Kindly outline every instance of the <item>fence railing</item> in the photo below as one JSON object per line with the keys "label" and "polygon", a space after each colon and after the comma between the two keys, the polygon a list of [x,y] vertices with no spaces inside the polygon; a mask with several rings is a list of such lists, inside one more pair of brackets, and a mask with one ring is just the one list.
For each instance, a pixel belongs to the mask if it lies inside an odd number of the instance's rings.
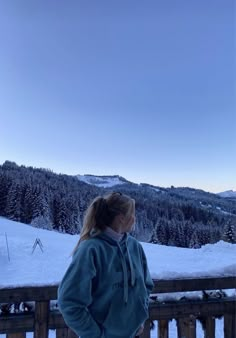
{"label": "fence railing", "polygon": [[[165,300],[162,294],[164,293],[169,295],[175,292],[184,292],[213,290],[236,289],[236,277],[223,277],[219,278],[200,278],[165,280],[154,280],[155,287],[151,296],[152,300],[149,309],[150,318],[146,321],[144,331],[141,338],[151,338],[151,321],[157,321],[154,336],[160,338],[172,338],[169,334],[169,321],[175,318],[177,325],[177,337],[198,338],[196,324],[197,320],[201,320],[205,329],[205,338],[215,338],[215,318],[219,317],[223,317],[224,325],[224,331],[221,338],[236,338],[236,296],[227,297],[222,292],[220,298],[213,298],[206,292],[203,293],[208,296],[201,299],[193,299],[186,296],[179,300]],[[0,289],[0,303],[15,304],[22,302],[34,302],[33,310],[26,313],[13,313],[0,315],[0,334],[5,334],[7,338],[26,338],[26,332],[33,332],[33,338],[48,338],[49,330],[55,330],[55,338],[73,338],[77,337],[72,331],[68,329],[60,313],[55,307],[50,306],[50,302],[57,300],[57,285],[53,286],[36,286]]]}

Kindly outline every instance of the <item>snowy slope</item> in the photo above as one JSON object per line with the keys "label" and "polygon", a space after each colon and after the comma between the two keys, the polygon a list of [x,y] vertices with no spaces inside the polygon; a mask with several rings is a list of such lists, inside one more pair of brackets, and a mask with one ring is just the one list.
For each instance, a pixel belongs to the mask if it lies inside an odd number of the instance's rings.
{"label": "snowy slope", "polygon": [[[64,234],[53,231],[38,229],[31,226],[16,222],[0,217],[0,258],[1,272],[0,287],[8,286],[57,284],[61,279],[71,259],[70,255],[80,236]],[[144,249],[147,257],[151,274],[153,278],[169,278],[197,276],[211,276],[236,275],[236,245],[221,241],[213,245],[211,244],[206,245],[199,249],[191,249],[171,247],[146,243],[142,243]],[[38,237],[43,245],[43,251],[42,253],[38,245],[32,255],[32,250],[34,243]],[[5,232],[7,235],[10,257],[10,262],[8,258]]]}
{"label": "snowy slope", "polygon": [[93,185],[104,188],[109,188],[118,185],[123,184],[128,182],[128,181],[121,177],[117,175],[113,176],[103,176],[85,175],[77,175],[78,179],[81,181],[85,182],[85,183]]}
{"label": "snowy slope", "polygon": [[[0,217],[0,263],[1,269],[0,288],[11,286],[58,284],[71,260],[70,254],[73,248],[79,239],[79,235],[73,235],[63,234],[51,231],[34,228],[28,225],[8,220],[4,218]],[[213,245],[206,245],[199,249],[189,249],[172,247],[143,243],[142,244],[146,254],[151,274],[153,278],[174,278],[178,277],[228,275],[236,275],[236,265],[235,261],[236,253],[236,245],[227,243],[221,241]],[[223,334],[223,324],[222,320],[217,320],[216,331],[216,338],[222,338]],[[174,320],[170,324],[170,338],[176,338],[176,325]],[[40,239],[43,245],[43,253],[37,245],[33,254],[32,251],[36,239]],[[204,335],[199,323],[197,323],[198,331],[197,338],[203,338]],[[50,330],[50,338],[55,338],[55,331]],[[157,332],[152,330],[152,338],[157,337]],[[9,250],[10,260],[9,262],[6,239],[6,234]],[[33,338],[32,333],[27,333],[27,338]],[[180,293],[176,293],[174,297],[179,299]],[[0,338],[6,337],[0,334]]]}
{"label": "snowy slope", "polygon": [[226,198],[236,198],[236,191],[231,190],[227,190],[229,191],[226,191],[218,193],[219,196]]}

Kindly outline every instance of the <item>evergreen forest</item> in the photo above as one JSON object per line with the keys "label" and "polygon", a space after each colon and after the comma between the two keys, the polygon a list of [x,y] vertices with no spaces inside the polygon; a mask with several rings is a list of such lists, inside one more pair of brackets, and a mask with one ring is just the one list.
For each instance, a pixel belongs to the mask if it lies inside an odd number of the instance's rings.
{"label": "evergreen forest", "polygon": [[31,225],[35,227],[58,231],[71,234],[76,234],[80,232],[85,211],[90,202],[98,195],[103,195],[111,191],[118,191],[129,195],[136,200],[136,226],[132,235],[142,241],[171,246],[197,248],[208,243],[214,243],[222,239],[232,243],[236,243],[236,200],[224,198],[212,193],[190,188],[173,187],[167,188],[157,187],[147,184],[135,184],[124,180],[123,184],[117,185],[112,188],[103,188],[80,181],[77,176],[73,176],[62,174],[57,174],[48,169],[20,166],[13,162],[7,161],[0,168],[0,215],[9,219]]}

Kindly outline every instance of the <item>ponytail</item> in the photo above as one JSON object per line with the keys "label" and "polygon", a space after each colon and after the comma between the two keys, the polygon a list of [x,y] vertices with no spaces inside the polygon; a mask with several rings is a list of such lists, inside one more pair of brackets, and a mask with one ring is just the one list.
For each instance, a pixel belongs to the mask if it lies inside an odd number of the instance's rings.
{"label": "ponytail", "polygon": [[134,200],[127,196],[120,193],[111,193],[104,197],[100,196],[96,197],[90,205],[87,210],[85,215],[82,229],[80,234],[80,238],[77,244],[72,253],[72,255],[75,253],[80,243],[83,241],[96,236],[100,233],[105,230],[105,228],[111,225],[115,217],[119,214],[125,214],[129,211],[131,206],[134,204]]}
{"label": "ponytail", "polygon": [[96,198],[95,198],[91,204],[88,208],[85,214],[83,225],[80,235],[80,238],[76,246],[73,251],[72,255],[74,254],[78,247],[81,242],[97,235],[103,230],[105,229],[105,224],[100,223],[100,218],[103,218],[105,214],[106,210],[106,202],[104,198],[100,196]]}

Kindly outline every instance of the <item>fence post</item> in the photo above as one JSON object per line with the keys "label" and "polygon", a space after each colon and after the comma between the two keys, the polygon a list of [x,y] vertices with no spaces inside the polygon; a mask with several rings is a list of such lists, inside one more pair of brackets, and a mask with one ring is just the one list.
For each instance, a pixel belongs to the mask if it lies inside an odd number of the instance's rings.
{"label": "fence post", "polygon": [[224,317],[224,338],[236,338],[236,309],[235,309],[233,314],[225,314]]}
{"label": "fence post", "polygon": [[194,315],[190,315],[189,318],[189,338],[196,338],[196,317]]}
{"label": "fence post", "polygon": [[37,301],[35,307],[35,325],[34,338],[48,338],[48,329],[49,311],[49,306],[50,302],[48,301]]}
{"label": "fence post", "polygon": [[177,320],[177,324],[178,338],[196,338],[196,320],[194,316],[190,315],[189,317],[181,318]]}
{"label": "fence post", "polygon": [[24,333],[14,333],[8,334],[7,333],[6,338],[26,338],[26,333],[22,332]]}
{"label": "fence post", "polygon": [[168,338],[169,336],[169,327],[168,320],[159,320],[158,323],[158,338]]}
{"label": "fence post", "polygon": [[179,318],[177,321],[177,332],[178,338],[187,338],[188,331],[187,328],[187,319],[185,318]]}
{"label": "fence post", "polygon": [[204,333],[204,338],[215,338],[215,319],[212,317],[207,317],[206,320],[206,325]]}

